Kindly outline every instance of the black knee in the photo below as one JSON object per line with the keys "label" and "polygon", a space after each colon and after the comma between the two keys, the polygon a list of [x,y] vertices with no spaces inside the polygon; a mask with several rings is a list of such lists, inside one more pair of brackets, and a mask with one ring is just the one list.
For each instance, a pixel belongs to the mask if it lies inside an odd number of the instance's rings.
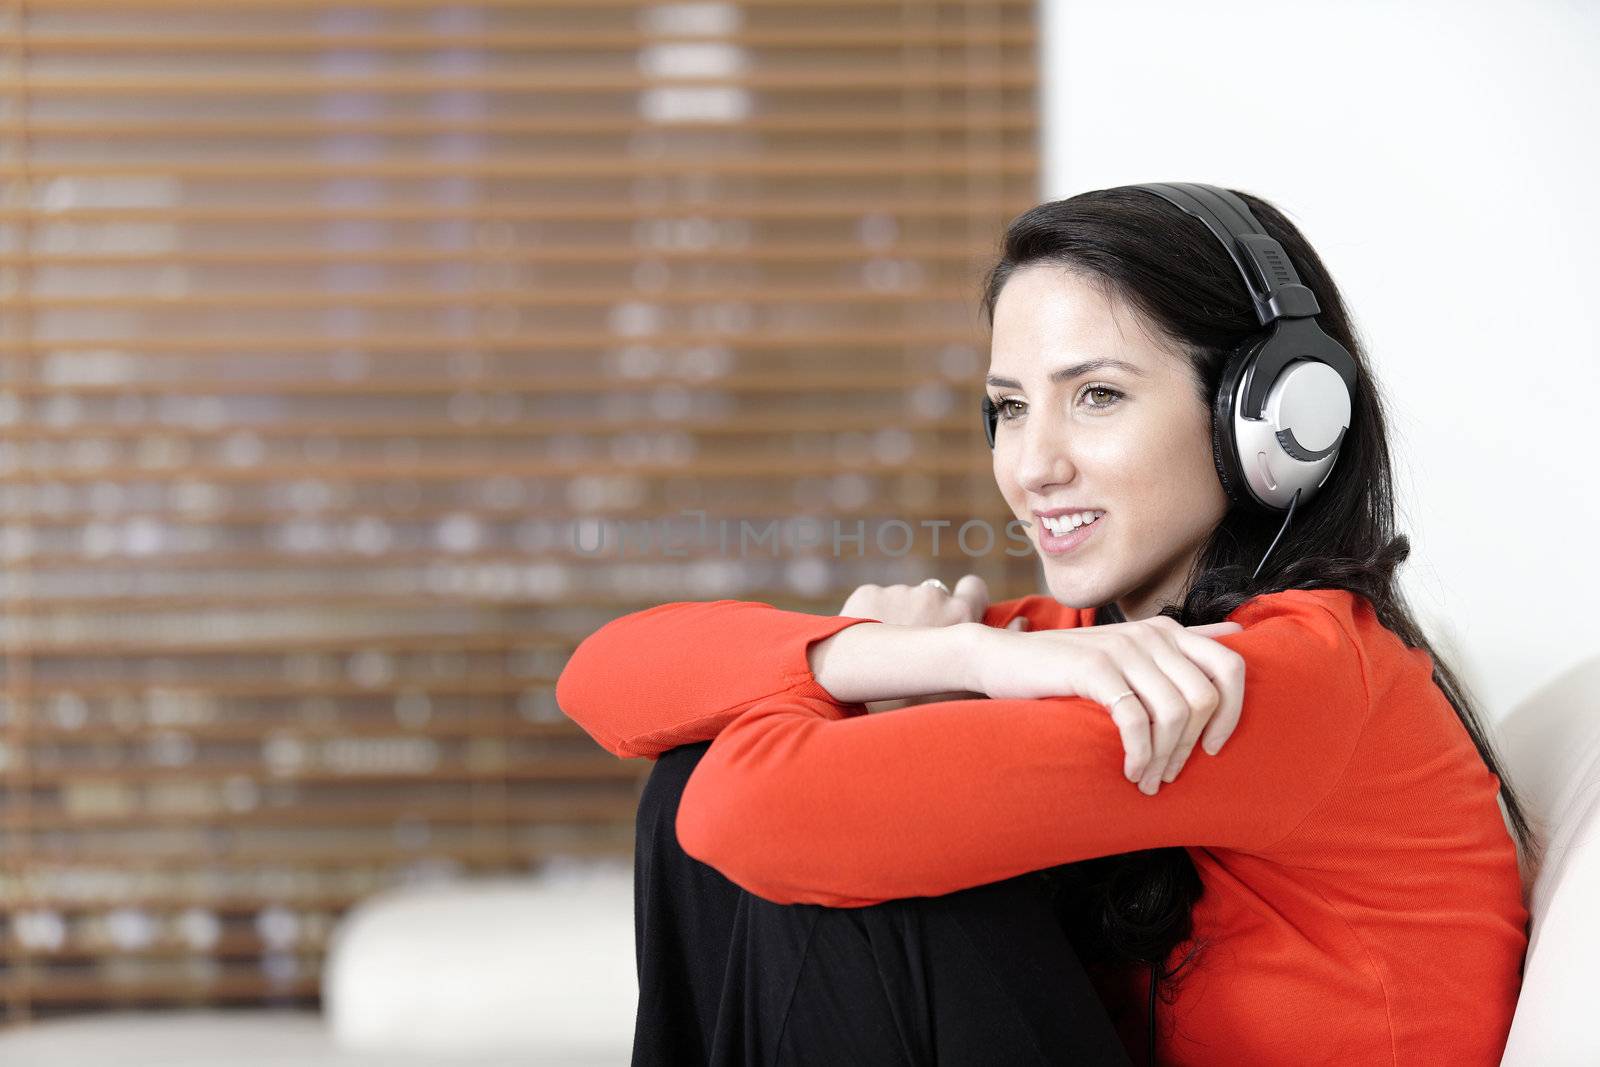
{"label": "black knee", "polygon": [[[940,896],[897,899],[853,910],[798,905],[785,914],[771,904],[763,917],[787,935],[809,918],[809,938],[783,1034],[798,1063],[837,1049],[867,1049],[882,1062],[1048,1064],[1127,1064],[1126,1052],[1103,1004],[1057,920],[1044,884],[1029,874]],[[855,1003],[856,1019],[849,1031],[839,1032],[838,1012]]]}

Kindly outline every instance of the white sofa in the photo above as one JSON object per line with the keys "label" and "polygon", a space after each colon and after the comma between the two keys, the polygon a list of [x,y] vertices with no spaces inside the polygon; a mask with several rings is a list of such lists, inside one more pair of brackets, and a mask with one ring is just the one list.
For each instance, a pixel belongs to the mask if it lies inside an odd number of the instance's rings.
{"label": "white sofa", "polygon": [[[324,974],[325,1015],[260,1010],[98,1015],[0,1034],[0,1062],[9,1067],[57,1067],[104,1063],[140,1067],[198,1067],[224,1063],[241,1067],[508,1066],[577,1067],[628,1063],[637,998],[630,867],[614,864],[560,864],[538,879],[480,881],[388,891],[353,908],[335,929]],[[1522,993],[1502,1067],[1590,1067],[1600,1063],[1600,1029],[1591,1022],[1600,982],[1590,970],[1600,949],[1600,804],[1600,659],[1597,655],[1535,694],[1501,723],[1497,732],[1509,775],[1525,796],[1547,843],[1544,863],[1523,866],[1533,920]]]}
{"label": "white sofa", "polygon": [[1501,1067],[1590,1067],[1600,1063],[1600,1032],[1592,1014],[1600,1003],[1600,979],[1593,970],[1600,950],[1600,773],[1600,658],[1597,654],[1530,696],[1498,726],[1499,745],[1508,773],[1536,819],[1544,847],[1543,863],[1523,863],[1524,885],[1532,919],[1522,989]]}

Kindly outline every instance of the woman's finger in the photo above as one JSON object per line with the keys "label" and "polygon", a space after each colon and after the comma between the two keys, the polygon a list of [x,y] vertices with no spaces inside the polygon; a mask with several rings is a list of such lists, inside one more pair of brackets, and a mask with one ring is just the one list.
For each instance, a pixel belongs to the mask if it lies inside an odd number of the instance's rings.
{"label": "woman's finger", "polygon": [[1241,717],[1245,679],[1244,660],[1236,651],[1214,640],[1183,632],[1174,636],[1183,653],[1212,679],[1220,696],[1220,706],[1202,734],[1200,744],[1207,753],[1215,755],[1231,736]]}
{"label": "woman's finger", "polygon": [[1188,702],[1142,644],[1136,644],[1120,662],[1127,686],[1133,688],[1148,714],[1151,736],[1149,757],[1143,768],[1139,788],[1148,795],[1153,795],[1159,787],[1159,780],[1178,741],[1189,714]]}
{"label": "woman's finger", "polygon": [[1153,654],[1155,660],[1180,691],[1188,705],[1188,714],[1177,743],[1160,776],[1162,782],[1173,781],[1205,727],[1221,707],[1222,697],[1217,686],[1201,667],[1190,659],[1175,640],[1164,638]]}
{"label": "woman's finger", "polygon": [[1125,752],[1124,771],[1126,777],[1133,782],[1139,782],[1145,767],[1150,761],[1150,717],[1136,693],[1119,698],[1112,697],[1107,707],[1111,719],[1118,729]]}
{"label": "woman's finger", "polygon": [[975,621],[982,621],[989,604],[989,593],[985,581],[977,574],[967,574],[958,580],[952,592],[953,599],[964,602],[970,613],[970,618]]}
{"label": "woman's finger", "polygon": [[1077,673],[1086,683],[1077,691],[1103,705],[1118,730],[1124,751],[1124,775],[1132,782],[1138,782],[1150,757],[1150,723],[1149,716],[1135,690],[1126,680],[1119,666],[1111,655],[1102,650],[1090,650],[1082,660]]}
{"label": "woman's finger", "polygon": [[1218,623],[1200,624],[1183,628],[1185,632],[1213,638],[1239,632],[1243,629],[1242,625],[1236,622],[1226,620]]}

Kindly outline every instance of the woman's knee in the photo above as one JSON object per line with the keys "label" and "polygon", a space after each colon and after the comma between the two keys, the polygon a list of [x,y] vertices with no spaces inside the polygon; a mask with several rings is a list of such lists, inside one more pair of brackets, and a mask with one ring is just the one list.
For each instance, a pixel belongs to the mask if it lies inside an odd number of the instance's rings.
{"label": "woman's knee", "polygon": [[854,1037],[902,1052],[910,1062],[981,1062],[1052,1062],[1121,1063],[1124,1053],[1097,994],[1055,917],[1042,883],[1025,876],[940,896],[899,899],[857,909],[816,908],[790,1019],[802,1027],[826,1027],[835,1007],[852,999],[875,1006],[877,1029]]}

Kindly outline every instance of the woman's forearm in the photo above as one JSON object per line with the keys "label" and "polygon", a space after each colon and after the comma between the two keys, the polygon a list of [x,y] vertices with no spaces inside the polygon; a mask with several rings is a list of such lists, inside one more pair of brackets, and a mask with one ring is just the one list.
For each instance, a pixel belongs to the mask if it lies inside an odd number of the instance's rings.
{"label": "woman's forearm", "polygon": [[824,616],[778,609],[760,602],[725,600],[706,602],[672,602],[622,616],[589,635],[575,649],[557,680],[556,697],[561,710],[605,749],[622,758],[655,757],[674,746],[715,738],[725,724],[756,702],[779,693],[803,690],[818,696],[808,664],[807,648],[843,629],[871,623],[867,617]]}
{"label": "woman's forearm", "polygon": [[964,623],[946,626],[908,626],[879,623],[860,623],[810,645],[807,656],[814,679],[839,703],[856,703],[922,696],[970,689],[968,668],[974,643],[981,640],[987,628],[982,623]]}

